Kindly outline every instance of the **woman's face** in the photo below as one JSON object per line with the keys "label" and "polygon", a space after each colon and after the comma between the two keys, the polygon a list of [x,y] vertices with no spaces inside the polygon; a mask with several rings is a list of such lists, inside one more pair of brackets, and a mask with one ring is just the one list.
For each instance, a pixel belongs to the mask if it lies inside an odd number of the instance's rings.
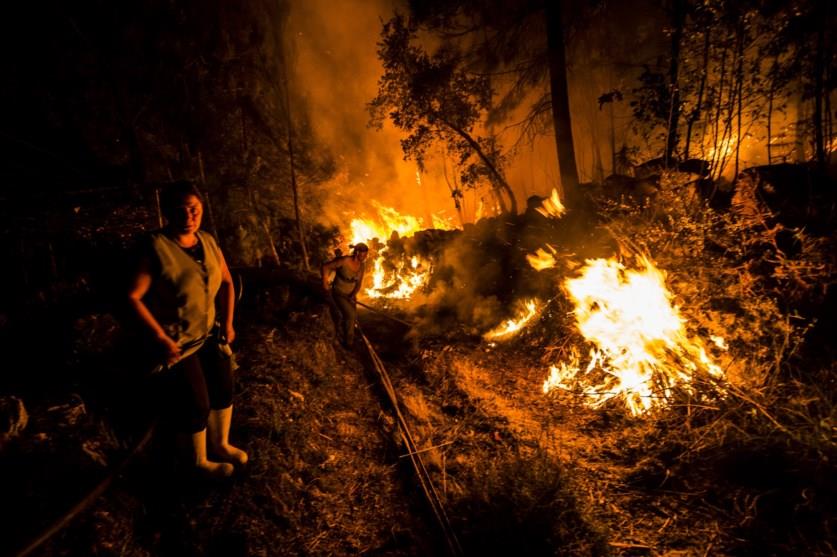
{"label": "woman's face", "polygon": [[200,200],[195,195],[188,195],[182,199],[181,203],[172,208],[169,218],[169,223],[174,232],[181,234],[193,234],[200,228],[203,210]]}
{"label": "woman's face", "polygon": [[356,260],[362,262],[367,258],[368,252],[369,251],[363,250],[357,250],[359,251],[355,251],[354,255]]}

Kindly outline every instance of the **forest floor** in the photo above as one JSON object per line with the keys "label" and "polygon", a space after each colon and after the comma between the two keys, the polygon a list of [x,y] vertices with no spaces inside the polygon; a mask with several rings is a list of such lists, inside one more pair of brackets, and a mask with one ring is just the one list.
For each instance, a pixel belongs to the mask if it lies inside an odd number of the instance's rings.
{"label": "forest floor", "polygon": [[[107,493],[34,555],[443,555],[446,551],[398,439],[397,425],[372,372],[364,367],[360,346],[349,352],[338,345],[326,306],[314,302],[280,317],[243,317],[238,346],[239,371],[233,441],[247,449],[252,459],[246,470],[230,481],[213,484],[195,480],[177,466],[170,434],[159,427],[153,443]],[[525,341],[508,346],[488,344],[475,339],[414,339],[405,327],[364,311],[361,326],[389,369],[408,422],[466,554],[587,555],[716,555],[752,553],[752,541],[742,537],[740,513],[723,507],[711,478],[674,478],[674,466],[646,454],[644,447],[659,431],[652,425],[613,409],[588,410],[568,396],[541,393],[547,366],[527,355]],[[20,513],[3,550],[18,548],[92,487],[128,451],[116,432],[81,403],[78,393],[66,404],[30,408],[29,442],[4,454],[4,479],[28,499],[13,503]],[[67,435],[68,415],[76,415],[79,428]],[[26,468],[40,471],[25,482]],[[24,452],[30,456],[12,464]]]}

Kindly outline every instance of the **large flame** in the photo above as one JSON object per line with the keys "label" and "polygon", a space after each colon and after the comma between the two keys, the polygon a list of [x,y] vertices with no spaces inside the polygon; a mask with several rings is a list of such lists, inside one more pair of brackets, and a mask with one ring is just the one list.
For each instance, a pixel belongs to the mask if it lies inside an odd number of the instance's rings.
{"label": "large flame", "polygon": [[[430,272],[429,262],[415,256],[402,258],[387,265],[383,256],[389,249],[385,247],[376,254],[371,270],[372,284],[365,292],[367,296],[374,298],[408,299],[427,282]],[[408,237],[425,228],[423,220],[417,217],[402,214],[393,208],[373,202],[378,214],[372,219],[355,218],[351,221],[352,243],[370,242],[374,239],[385,242],[395,233],[401,237]],[[451,220],[434,213],[432,226],[438,229],[451,229],[455,228]]]}
{"label": "large flame", "polygon": [[351,223],[352,243],[368,242],[376,238],[385,242],[395,231],[400,236],[409,236],[423,228],[421,219],[410,215],[403,215],[394,209],[373,201],[373,205],[377,211],[376,219],[353,219]]}
{"label": "large flame", "polygon": [[[566,280],[564,286],[575,305],[576,324],[585,339],[593,344],[588,363],[582,372],[580,358],[575,354],[566,362],[550,367],[550,374],[543,386],[544,393],[556,388],[581,390],[593,406],[598,406],[611,399],[620,397],[634,416],[643,413],[667,399],[676,385],[688,386],[699,371],[717,377],[724,375],[721,368],[712,361],[699,341],[689,337],[685,329],[685,322],[665,285],[665,275],[646,258],[639,258],[639,269],[628,269],[613,259],[588,260],[579,277]],[[722,343],[712,339],[717,347]]]}
{"label": "large flame", "polygon": [[513,319],[508,319],[495,328],[484,334],[483,338],[487,340],[505,340],[511,338],[524,328],[528,324],[540,313],[541,307],[539,300],[535,299],[531,299],[524,302],[519,308],[516,315]]}

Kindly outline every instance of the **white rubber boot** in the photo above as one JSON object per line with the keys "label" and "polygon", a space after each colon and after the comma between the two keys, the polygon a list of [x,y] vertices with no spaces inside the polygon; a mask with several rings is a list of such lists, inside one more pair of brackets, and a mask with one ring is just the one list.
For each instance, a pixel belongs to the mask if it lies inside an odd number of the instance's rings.
{"label": "white rubber boot", "polygon": [[229,477],[234,473],[234,467],[226,462],[216,462],[208,460],[207,455],[207,430],[205,429],[191,435],[192,444],[193,462],[195,469],[201,474],[210,479],[221,479]]}
{"label": "white rubber boot", "polygon": [[233,407],[232,405],[224,409],[210,411],[208,420],[209,438],[209,450],[212,455],[222,461],[242,466],[248,462],[249,458],[246,452],[234,446],[229,443],[229,436],[231,425]]}

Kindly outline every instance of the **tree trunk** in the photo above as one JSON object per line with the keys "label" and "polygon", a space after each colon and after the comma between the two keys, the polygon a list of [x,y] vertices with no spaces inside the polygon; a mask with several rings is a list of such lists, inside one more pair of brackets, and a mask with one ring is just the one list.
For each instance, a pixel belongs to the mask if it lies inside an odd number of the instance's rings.
{"label": "tree trunk", "polygon": [[288,145],[291,179],[291,183],[297,231],[305,270],[310,272],[310,266],[308,253],[300,211],[298,195],[298,188],[296,179],[294,157],[293,144],[290,129],[288,135]]}
{"label": "tree trunk", "polygon": [[733,181],[737,181],[740,165],[740,147],[742,139],[741,133],[742,125],[742,105],[743,89],[744,73],[743,69],[744,61],[744,29],[739,29],[738,44],[738,59],[737,82],[737,124],[735,154],[735,168]]}
{"label": "tree trunk", "polygon": [[164,221],[162,213],[160,197],[160,192],[159,188],[155,188],[154,192],[155,196],[155,205],[158,222],[159,227],[161,230],[164,226]]}
{"label": "tree trunk", "polygon": [[721,147],[719,143],[719,137],[722,113],[724,86],[726,74],[726,65],[727,49],[724,45],[721,55],[718,91],[716,101],[716,107],[713,125],[713,134],[712,139],[713,151],[710,162],[710,168],[711,176],[713,180],[720,177],[720,172],[718,172],[718,166],[721,159],[719,155]]}
{"label": "tree trunk", "polygon": [[[264,234],[266,242],[270,250],[273,259],[277,267],[281,266],[281,261],[277,250],[267,221],[260,211],[256,202],[253,190],[248,182],[246,188],[251,207]],[[259,266],[261,265],[261,261],[259,261]]]}
{"label": "tree trunk", "polygon": [[[831,107],[831,93],[829,89],[827,89],[823,92],[824,100],[825,128],[825,144],[829,147],[825,154],[827,166],[830,162],[831,158],[831,153],[833,152],[832,143],[834,135],[833,130],[833,115]],[[826,84],[832,83],[832,78],[831,74],[832,70],[830,64],[825,67],[825,74],[824,78]]]}
{"label": "tree trunk", "polygon": [[768,165],[772,165],[772,154],[771,150],[772,134],[772,118],[774,94],[774,88],[772,80],[768,94],[768,105],[766,126],[767,136],[766,151],[767,149],[767,161]]}
{"label": "tree trunk", "polygon": [[208,219],[213,236],[220,242],[220,239],[208,190],[206,186],[206,178],[202,154],[202,152],[198,150],[199,175],[201,187],[201,192],[204,198],[206,205]]}
{"label": "tree trunk", "polygon": [[459,188],[459,186],[456,182],[456,176],[453,172],[454,184],[451,184],[447,171],[447,156],[442,156],[443,168],[443,175],[446,183],[450,191],[461,226],[464,228],[465,221],[461,199],[462,192]]}
{"label": "tree trunk", "polygon": [[820,14],[817,32],[817,39],[814,70],[815,74],[814,100],[815,104],[813,114],[814,139],[817,165],[821,170],[824,170],[826,161],[823,128],[823,99],[824,85],[823,81],[825,40],[824,35],[824,28],[826,24],[825,9],[824,0],[817,1],[817,12]]}
{"label": "tree trunk", "polygon": [[565,48],[561,15],[561,0],[546,1],[546,19],[551,96],[554,131],[560,177],[559,191],[567,205],[579,197],[579,181],[575,158],[569,102]]}
{"label": "tree trunk", "polygon": [[693,127],[700,117],[701,113],[703,99],[708,73],[710,42],[710,34],[708,28],[704,33],[704,39],[703,62],[701,77],[698,91],[698,95],[695,107],[688,119],[684,153],[684,160],[688,160],[690,156],[690,147]]}
{"label": "tree trunk", "polygon": [[[493,187],[492,191],[501,212],[503,214],[507,213],[508,211],[506,204],[503,198],[502,193],[497,187]],[[487,130],[489,137],[494,137],[494,126],[493,121],[489,116]],[[487,114],[491,115],[493,110],[492,101],[494,96],[489,96],[487,108]],[[487,77],[487,88],[490,89],[492,85],[491,80],[491,76],[490,73]],[[487,30],[483,29],[484,36],[482,40],[487,40],[486,36]],[[515,207],[513,214],[517,212]]]}
{"label": "tree trunk", "polygon": [[285,83],[286,117],[287,123],[287,145],[289,156],[290,174],[294,208],[297,231],[305,270],[310,272],[310,264],[301,216],[298,195],[298,187],[296,179],[294,152],[292,134],[292,123],[289,86],[285,64],[285,60],[282,60]]}
{"label": "tree trunk", "polygon": [[680,99],[678,82],[680,47],[685,17],[685,0],[673,0],[672,7],[672,19],[671,56],[669,74],[670,110],[664,162],[667,168],[676,150],[678,142],[678,128],[680,113]]}
{"label": "tree trunk", "polygon": [[617,174],[617,156],[616,141],[615,126],[614,103],[611,101],[609,108],[610,132],[611,162],[611,174]]}
{"label": "tree trunk", "polygon": [[592,136],[593,160],[595,180],[599,183],[603,183],[604,179],[604,170],[601,151],[596,135],[597,134],[591,134]]}
{"label": "tree trunk", "polygon": [[796,90],[794,94],[796,102],[796,115],[794,143],[794,152],[795,162],[801,163],[807,160],[806,146],[807,140],[805,127],[806,115],[805,96],[804,85],[802,76],[798,77]]}

